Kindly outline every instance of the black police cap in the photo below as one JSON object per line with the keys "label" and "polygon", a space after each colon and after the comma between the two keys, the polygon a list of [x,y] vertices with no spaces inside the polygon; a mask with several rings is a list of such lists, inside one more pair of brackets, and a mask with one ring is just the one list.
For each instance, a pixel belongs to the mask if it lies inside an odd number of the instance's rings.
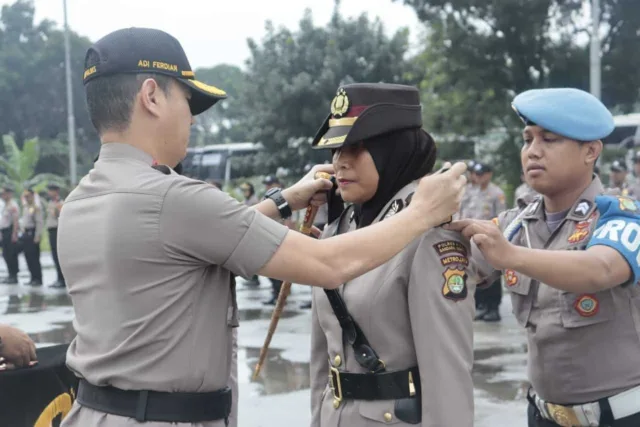
{"label": "black police cap", "polygon": [[84,85],[97,78],[109,75],[125,73],[151,73],[160,74],[175,78],[179,82],[187,86],[191,93],[190,106],[193,116],[202,113],[219,101],[227,97],[226,93],[222,90],[204,83],[197,80],[184,51],[178,40],[169,34],[160,30],[145,28],[127,28],[112,32],[99,40],[88,50],[85,59],[85,68],[83,79]]}
{"label": "black police cap", "polygon": [[492,172],[492,167],[489,165],[485,163],[476,163],[473,167],[472,171],[476,174],[481,175],[485,173]]}
{"label": "black police cap", "polygon": [[331,111],[312,141],[312,147],[316,149],[334,149],[346,145],[354,144],[373,137],[394,131],[413,128],[420,128],[422,124],[422,110],[419,99],[419,91],[415,87],[403,85],[378,83],[358,83],[341,86],[331,104]]}

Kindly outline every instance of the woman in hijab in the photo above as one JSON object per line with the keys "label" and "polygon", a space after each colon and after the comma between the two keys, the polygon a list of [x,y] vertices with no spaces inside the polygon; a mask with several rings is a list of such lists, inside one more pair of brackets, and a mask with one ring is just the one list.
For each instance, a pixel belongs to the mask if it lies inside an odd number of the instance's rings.
{"label": "woman in hijab", "polygon": [[[467,282],[468,246],[460,234],[435,227],[415,240],[389,262],[333,291],[313,289],[312,353],[311,357],[312,427],[376,427],[384,424],[459,427],[471,427],[473,423],[473,385],[472,381],[473,343],[474,288]],[[409,205],[419,178],[432,171],[436,156],[435,141],[421,128],[422,122],[418,91],[414,87],[386,84],[354,84],[341,87],[331,105],[331,113],[313,141],[313,148],[332,150],[339,194],[330,196],[329,221],[322,238],[352,231],[389,218]]]}

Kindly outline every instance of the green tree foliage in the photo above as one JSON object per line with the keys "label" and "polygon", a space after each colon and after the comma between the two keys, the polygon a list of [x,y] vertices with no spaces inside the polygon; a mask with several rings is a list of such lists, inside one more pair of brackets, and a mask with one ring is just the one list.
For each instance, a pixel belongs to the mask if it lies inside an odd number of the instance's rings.
{"label": "green tree foliage", "polygon": [[[461,140],[500,138],[494,141],[492,158],[502,178],[514,187],[519,183],[520,122],[509,106],[515,94],[532,88],[569,86],[589,90],[589,52],[590,22],[584,0],[402,0],[413,9],[428,28],[423,52],[415,59],[426,71],[421,86],[427,127],[435,133]],[[640,74],[635,71],[639,66],[640,56],[635,54],[640,27],[640,2],[633,0],[602,0],[601,26],[603,79],[602,92],[603,102],[614,111],[629,112],[638,101]]]}
{"label": "green tree foliage", "polygon": [[65,183],[64,179],[57,175],[46,173],[36,173],[36,169],[40,156],[39,142],[36,138],[25,140],[21,150],[12,136],[5,135],[3,138],[4,156],[0,158],[0,184],[12,186],[16,194],[20,194],[26,188],[32,188],[37,192],[43,191],[49,183],[55,183],[64,188]]}
{"label": "green tree foliage", "polygon": [[203,68],[194,70],[198,79],[218,87],[228,93],[228,99],[218,102],[215,106],[196,118],[196,126],[192,132],[192,145],[201,145],[248,141],[248,131],[246,127],[240,125],[242,110],[239,97],[246,85],[246,75],[239,67],[226,64],[222,64],[209,68]]}
{"label": "green tree foliage", "polygon": [[[64,33],[51,21],[45,20],[35,24],[34,17],[35,9],[32,1],[19,0],[12,4],[3,6],[0,12],[0,101],[0,135],[12,134],[19,149],[29,138],[39,138],[43,144],[58,139],[65,144],[55,144],[47,150],[47,160],[38,165],[38,171],[64,174],[68,168],[68,160],[56,160],[49,157],[60,158],[66,157],[67,125],[66,88],[64,58]],[[98,141],[86,111],[82,81],[82,73],[85,53],[90,44],[89,40],[70,31],[71,63],[79,158],[81,162],[89,161],[98,150]]]}
{"label": "green tree foliage", "polygon": [[306,12],[295,32],[284,28],[276,28],[269,22],[266,26],[266,34],[260,42],[249,40],[251,56],[248,62],[246,85],[242,93],[244,127],[251,130],[250,140],[262,143],[267,150],[254,158],[256,172],[273,172],[278,167],[288,167],[299,174],[306,163],[329,160],[328,153],[312,151],[310,147],[311,139],[329,113],[329,105],[339,85],[351,82],[373,82],[406,83],[407,64],[404,58],[408,48],[408,30],[400,30],[390,37],[385,34],[383,24],[378,20],[371,20],[365,14],[351,20],[341,17],[337,5],[330,23],[325,27],[315,26],[310,10]]}

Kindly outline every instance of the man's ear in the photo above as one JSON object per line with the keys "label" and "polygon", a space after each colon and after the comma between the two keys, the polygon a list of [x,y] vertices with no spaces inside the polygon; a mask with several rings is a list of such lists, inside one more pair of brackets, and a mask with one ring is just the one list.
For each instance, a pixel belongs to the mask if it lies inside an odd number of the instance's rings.
{"label": "man's ear", "polygon": [[147,78],[142,84],[138,94],[138,98],[143,109],[153,116],[158,117],[160,114],[161,103],[166,99],[166,95],[158,85],[156,81],[152,78]]}
{"label": "man's ear", "polygon": [[590,164],[595,164],[598,158],[601,154],[603,149],[603,144],[601,140],[597,140],[586,143],[586,150],[585,163]]}

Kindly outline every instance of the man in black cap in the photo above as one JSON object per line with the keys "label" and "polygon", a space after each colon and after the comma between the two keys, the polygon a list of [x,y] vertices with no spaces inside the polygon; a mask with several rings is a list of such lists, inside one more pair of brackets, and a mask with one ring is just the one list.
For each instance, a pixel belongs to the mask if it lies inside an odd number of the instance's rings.
{"label": "man in black cap", "polygon": [[211,185],[179,175],[174,169],[186,155],[193,118],[227,96],[222,90],[197,81],[179,41],[167,33],[153,29],[129,28],[108,34],[91,46],[86,54],[84,80],[89,115],[101,138],[101,152],[93,168],[67,197],[59,219],[58,251],[75,314],[74,327],[76,334],[67,352],[67,365],[80,379],[76,402],[63,422],[63,427],[131,427],[146,423],[154,427],[178,422],[181,426],[215,427],[236,426],[237,390],[233,342],[239,318],[235,290],[235,276],[252,277],[255,273],[282,280],[332,288],[386,262],[420,234],[442,222],[457,209],[464,182],[465,164],[453,165],[448,172],[421,180],[410,207],[393,218],[352,236],[318,241],[290,231],[273,219],[290,217],[293,211],[324,202],[323,192],[331,188],[330,180],[313,178],[316,172],[332,172],[331,166],[316,166],[305,178],[290,188],[272,192],[265,201],[249,208]]}
{"label": "man in black cap", "polygon": [[628,168],[624,159],[616,159],[610,164],[609,186],[605,189],[605,194],[635,198],[637,197],[633,190],[628,184],[627,179]]}
{"label": "man in black cap", "polygon": [[60,197],[60,187],[56,184],[52,183],[47,186],[49,199],[47,206],[46,226],[48,233],[52,256],[56,268],[57,276],[57,280],[50,286],[53,288],[63,288],[66,286],[63,274],[62,273],[58,257],[57,245],[58,223],[58,219],[63,205],[63,201]]}
{"label": "man in black cap", "polygon": [[2,243],[3,255],[8,271],[8,277],[3,280],[3,284],[18,284],[17,276],[19,271],[18,257],[19,249],[18,241],[20,212],[19,207],[14,198],[14,192],[13,188],[9,186],[5,186],[2,190],[1,196],[3,200],[4,204],[0,217],[0,230],[2,238],[1,243]]}

